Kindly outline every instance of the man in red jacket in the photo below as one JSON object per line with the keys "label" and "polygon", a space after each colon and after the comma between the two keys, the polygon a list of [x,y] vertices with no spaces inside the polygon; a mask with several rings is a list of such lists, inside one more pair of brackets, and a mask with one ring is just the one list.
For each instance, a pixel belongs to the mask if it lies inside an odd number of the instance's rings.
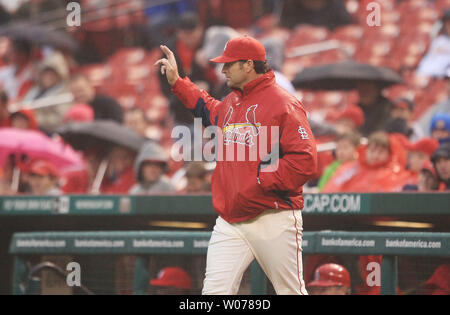
{"label": "man in red jacket", "polygon": [[[223,55],[210,61],[224,64],[222,72],[226,77],[227,84],[233,91],[222,101],[218,101],[200,89],[187,78],[180,78],[173,53],[165,46],[160,46],[166,57],[157,61],[154,65],[161,65],[161,73],[165,74],[173,92],[196,117],[201,117],[205,126],[215,126],[220,130],[216,147],[218,154],[216,169],[213,174],[211,186],[214,208],[219,215],[208,248],[206,272],[202,294],[237,294],[244,270],[256,259],[272,283],[277,294],[307,294],[303,280],[301,251],[302,225],[301,211],[303,207],[302,186],[315,175],[317,166],[317,154],[315,142],[302,104],[293,96],[276,84],[273,70],[268,68],[264,46],[256,40],[248,36],[241,36],[227,42]],[[254,156],[262,147],[268,148],[268,156]]]}

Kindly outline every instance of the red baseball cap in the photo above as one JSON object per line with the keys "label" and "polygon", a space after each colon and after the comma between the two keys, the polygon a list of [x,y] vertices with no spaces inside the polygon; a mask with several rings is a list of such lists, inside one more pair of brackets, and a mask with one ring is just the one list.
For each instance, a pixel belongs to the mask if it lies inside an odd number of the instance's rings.
{"label": "red baseball cap", "polygon": [[63,122],[88,122],[94,120],[94,111],[92,107],[90,105],[82,103],[78,103],[78,104],[73,105],[66,113],[63,119]]}
{"label": "red baseball cap", "polygon": [[439,146],[439,142],[435,139],[431,138],[424,138],[414,143],[407,145],[406,148],[410,151],[417,151],[422,152],[428,155],[430,157]]}
{"label": "red baseball cap", "polygon": [[363,111],[362,110],[359,106],[354,105],[350,105],[345,108],[345,110],[336,115],[335,120],[337,121],[343,119],[348,119],[354,122],[354,123],[358,128],[362,126],[363,125],[365,120]]}
{"label": "red baseball cap", "polygon": [[314,273],[314,280],[306,285],[309,287],[320,287],[341,286],[345,287],[350,288],[350,277],[349,273],[346,268],[340,265],[333,263],[330,263],[319,266]]}
{"label": "red baseball cap", "polygon": [[192,285],[191,277],[181,268],[177,267],[166,267],[160,271],[157,278],[149,281],[152,286],[169,287],[188,290],[191,289]]}
{"label": "red baseball cap", "polygon": [[247,35],[242,36],[234,38],[228,41],[226,45],[223,54],[220,56],[209,60],[216,63],[227,63],[236,61],[241,60],[247,60],[266,61],[266,52],[264,47],[262,43],[255,39]]}

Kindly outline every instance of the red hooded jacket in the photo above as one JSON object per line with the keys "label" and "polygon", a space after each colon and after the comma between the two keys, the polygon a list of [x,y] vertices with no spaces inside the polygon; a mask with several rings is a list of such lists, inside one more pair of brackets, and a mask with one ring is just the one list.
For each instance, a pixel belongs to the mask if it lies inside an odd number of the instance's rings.
{"label": "red hooded jacket", "polygon": [[366,164],[366,146],[359,149],[359,156],[357,161],[340,166],[321,192],[323,193],[344,192],[390,192],[401,191],[410,176],[405,170],[407,159],[406,152],[402,144],[396,136],[391,134],[389,137],[391,152],[389,159],[381,164],[371,165]]}
{"label": "red hooded jacket", "polygon": [[[297,99],[276,84],[273,70],[246,84],[243,91],[235,90],[222,101],[216,100],[193,84],[188,78],[177,80],[171,89],[187,108],[191,109],[196,117],[202,117],[204,126],[214,125],[220,128],[216,150],[218,154],[216,168],[213,174],[211,187],[213,199],[213,206],[222,218],[231,223],[250,220],[268,209],[290,210],[303,208],[302,185],[315,175],[317,167],[317,154],[315,140],[309,126],[303,106]],[[273,157],[271,162],[262,161],[270,151]],[[234,150],[233,158],[226,156]],[[275,152],[279,148],[279,159]],[[244,152],[245,156],[240,156],[238,152]],[[237,159],[243,157],[242,161]]]}

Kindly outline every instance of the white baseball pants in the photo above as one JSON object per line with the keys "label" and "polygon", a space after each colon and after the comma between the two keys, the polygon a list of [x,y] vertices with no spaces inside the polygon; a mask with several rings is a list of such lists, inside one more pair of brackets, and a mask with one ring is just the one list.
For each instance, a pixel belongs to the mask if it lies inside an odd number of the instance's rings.
{"label": "white baseball pants", "polygon": [[257,217],[248,221],[230,224],[219,216],[217,220],[208,246],[206,270],[202,294],[207,295],[233,295],[237,294],[243,275],[252,261],[256,258],[261,267],[271,282],[277,294],[282,295],[307,295],[303,279],[301,243],[302,239],[302,218],[300,210],[267,210]]}

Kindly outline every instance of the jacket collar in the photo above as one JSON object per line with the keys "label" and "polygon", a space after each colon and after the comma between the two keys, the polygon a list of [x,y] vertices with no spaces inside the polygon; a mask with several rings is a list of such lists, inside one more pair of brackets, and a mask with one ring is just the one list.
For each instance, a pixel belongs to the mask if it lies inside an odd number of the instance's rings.
{"label": "jacket collar", "polygon": [[245,97],[269,86],[274,84],[275,82],[275,77],[274,72],[273,70],[269,70],[268,72],[261,76],[253,80],[245,85],[242,91],[238,89],[232,89],[241,97]]}

